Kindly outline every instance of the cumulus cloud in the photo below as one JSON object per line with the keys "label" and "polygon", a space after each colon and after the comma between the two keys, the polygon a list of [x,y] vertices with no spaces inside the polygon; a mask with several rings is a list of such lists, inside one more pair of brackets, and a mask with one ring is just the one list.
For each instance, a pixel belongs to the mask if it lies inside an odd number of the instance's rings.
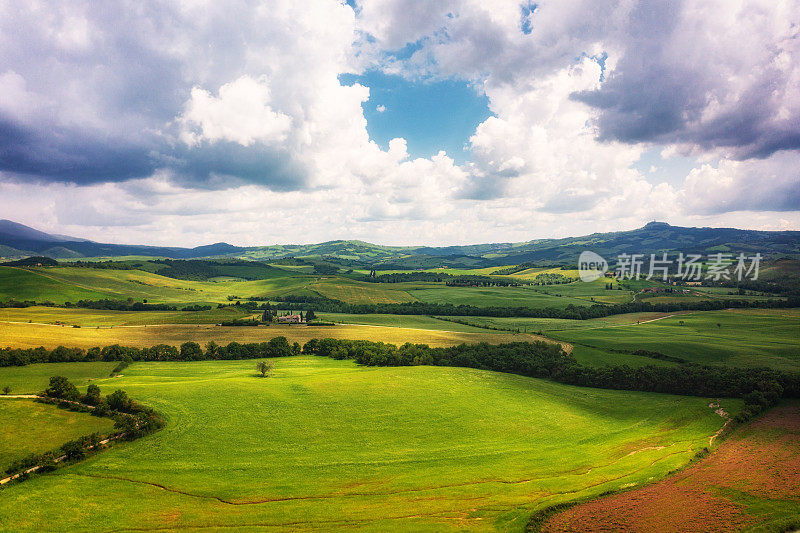
{"label": "cumulus cloud", "polygon": [[256,142],[268,145],[281,143],[285,140],[292,121],[291,117],[270,108],[270,93],[267,79],[255,80],[246,75],[236,80],[222,86],[217,97],[198,87],[192,89],[190,99],[180,120],[184,127],[181,133],[181,139],[190,146],[198,145],[203,141],[213,142],[223,140],[235,142],[243,146],[249,146]]}
{"label": "cumulus cloud", "polygon": [[[50,228],[107,240],[110,227],[119,241],[141,241],[156,228],[163,228],[164,243],[229,240],[242,244],[298,240],[296,220],[316,220],[301,237],[306,240],[354,237],[393,243],[503,241],[633,227],[653,218],[706,223],[741,220],[730,213],[745,213],[762,228],[779,212],[782,226],[798,224],[800,127],[799,0],[685,0],[671,2],[592,0],[521,2],[369,0],[352,7],[335,0],[252,2],[139,2],[110,6],[82,0],[66,3],[0,0],[0,204],[5,216],[31,222],[22,204],[48,213]],[[339,75],[377,69],[415,79],[460,79],[487,96],[492,115],[471,132],[465,163],[442,151],[430,158],[409,158],[406,139],[393,139],[385,150],[370,139],[363,108],[369,100],[369,86],[341,84]],[[665,155],[680,153],[697,159],[696,169],[659,184],[661,173],[638,171],[637,162],[654,144]]]}
{"label": "cumulus cloud", "polygon": [[680,145],[686,152],[721,151],[739,159],[768,156],[779,150],[800,150],[800,1],[739,0],[669,2],[640,2],[629,15],[626,26],[631,30],[614,36],[621,53],[615,68],[599,88],[577,93],[575,97],[601,110],[597,121],[601,138],[633,142],[645,141]]}

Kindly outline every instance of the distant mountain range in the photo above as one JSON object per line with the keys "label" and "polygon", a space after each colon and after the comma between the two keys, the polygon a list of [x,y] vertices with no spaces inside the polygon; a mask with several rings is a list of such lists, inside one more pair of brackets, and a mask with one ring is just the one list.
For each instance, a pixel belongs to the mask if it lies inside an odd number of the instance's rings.
{"label": "distant mountain range", "polygon": [[800,231],[761,231],[724,228],[701,228],[672,226],[666,223],[652,222],[637,230],[603,233],[559,239],[541,239],[518,243],[501,243],[440,247],[418,246],[397,247],[377,245],[360,241],[340,240],[308,245],[280,245],[249,247],[239,247],[224,243],[219,243],[191,248],[106,244],[69,236],[49,234],[9,220],[0,220],[0,258],[7,260],[33,256],[46,256],[58,259],[77,259],[86,257],[146,256],[179,259],[219,257],[269,261],[291,258],[317,259],[341,265],[372,266],[382,269],[430,268],[444,266],[455,268],[471,268],[520,264],[575,264],[581,251],[589,249],[609,259],[623,253],[643,253],[679,252],[707,254],[721,252],[771,255],[800,255]]}

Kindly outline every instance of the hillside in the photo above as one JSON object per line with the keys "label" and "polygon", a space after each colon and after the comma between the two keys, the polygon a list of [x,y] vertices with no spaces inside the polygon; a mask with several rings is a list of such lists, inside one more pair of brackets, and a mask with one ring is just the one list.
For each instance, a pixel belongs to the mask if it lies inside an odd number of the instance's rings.
{"label": "hillside", "polygon": [[760,253],[764,255],[800,254],[800,231],[762,231],[725,228],[701,228],[672,226],[666,223],[652,222],[639,229],[558,239],[541,239],[518,243],[501,243],[440,247],[418,246],[396,247],[351,240],[338,240],[315,244],[242,247],[219,243],[192,248],[110,244],[99,243],[82,239],[49,234],[9,221],[0,221],[0,253],[6,260],[35,255],[43,255],[61,259],[88,257],[139,256],[181,259],[216,257],[265,261],[274,261],[292,258],[305,258],[317,264],[326,263],[350,268],[365,267],[383,269],[471,268],[512,265],[523,263],[564,265],[576,263],[579,253],[588,248],[610,259],[622,253],[638,253],[647,254],[660,252],[709,253]]}

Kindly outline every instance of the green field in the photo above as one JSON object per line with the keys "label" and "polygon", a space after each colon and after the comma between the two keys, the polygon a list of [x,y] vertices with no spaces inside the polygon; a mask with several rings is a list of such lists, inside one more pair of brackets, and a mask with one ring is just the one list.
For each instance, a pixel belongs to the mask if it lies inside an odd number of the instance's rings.
{"label": "green field", "polygon": [[100,299],[110,297],[108,293],[91,288],[63,282],[30,270],[8,267],[0,267],[0,301],[5,301],[13,299],[18,300],[51,301],[59,303],[66,301],[76,301],[82,299]]}
{"label": "green field", "polygon": [[7,386],[11,388],[12,394],[28,394],[41,392],[47,387],[51,376],[60,375],[66,377],[77,386],[82,388],[88,385],[89,381],[109,377],[111,370],[118,364],[114,362],[82,362],[80,363],[49,363],[33,364],[24,366],[0,367],[0,390]]}
{"label": "green field", "polygon": [[571,297],[564,297],[547,294],[533,287],[449,287],[443,284],[437,284],[433,287],[415,288],[410,288],[407,292],[417,300],[428,303],[438,303],[458,305],[469,305],[481,307],[493,306],[504,307],[519,307],[542,308],[549,307],[564,308],[570,305],[588,305],[592,303],[582,299]]}
{"label": "green field", "polygon": [[640,313],[630,313],[586,320],[557,319],[549,318],[530,318],[462,316],[452,317],[441,317],[442,320],[457,320],[476,327],[493,328],[525,332],[547,332],[574,329],[590,329],[635,324],[639,321],[643,322],[666,316],[666,313],[644,312]]}
{"label": "green field", "polygon": [[91,433],[108,434],[113,428],[113,420],[60,409],[55,406],[40,403],[30,400],[0,398],[0,473],[0,477],[6,477],[3,473],[10,464],[31,454],[38,454],[55,449],[66,442]]}
{"label": "green field", "polygon": [[[545,505],[648,482],[686,463],[723,424],[704,399],[570,387],[520,376],[460,368],[428,367],[370,368],[324,358],[300,357],[275,360],[274,378],[256,378],[253,361],[178,363],[136,363],[126,369],[124,377],[97,381],[104,393],[119,387],[167,415],[167,428],[141,440],[117,446],[86,461],[5,489],[0,500],[0,524],[15,531],[94,529],[225,528],[363,529],[368,530],[522,530],[531,512]],[[737,412],[740,401],[722,402],[730,412]]]}
{"label": "green field", "polygon": [[720,364],[745,367],[768,366],[776,369],[800,371],[800,309],[732,309],[721,311],[697,312],[685,312],[639,325],[586,329],[575,329],[545,332],[551,337],[576,344],[586,345],[603,350],[649,350],[704,364]]}
{"label": "green field", "polygon": [[492,332],[480,327],[462,324],[427,316],[411,315],[365,314],[320,313],[316,314],[322,320],[345,324],[358,324],[393,327],[408,328],[427,330],[434,330],[479,333],[485,334]]}

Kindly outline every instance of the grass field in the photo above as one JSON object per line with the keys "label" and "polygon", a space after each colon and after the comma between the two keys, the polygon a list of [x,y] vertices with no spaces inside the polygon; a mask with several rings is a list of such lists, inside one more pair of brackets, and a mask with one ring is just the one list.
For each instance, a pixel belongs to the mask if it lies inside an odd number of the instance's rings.
{"label": "grass field", "polygon": [[447,346],[463,343],[488,342],[493,344],[538,339],[535,335],[494,332],[482,329],[479,333],[361,325],[314,326],[284,325],[272,325],[268,327],[221,327],[210,325],[190,325],[186,324],[108,327],[101,328],[87,327],[76,328],[64,326],[0,322],[0,347],[43,347],[52,348],[60,346],[88,348],[113,344],[144,347],[163,343],[177,345],[190,340],[203,344],[213,340],[219,344],[231,342],[262,342],[277,336],[286,336],[290,342],[304,343],[312,338],[362,339],[400,344],[407,342],[428,344],[432,346]]}
{"label": "grass field", "polygon": [[82,299],[100,299],[110,297],[109,293],[90,288],[62,282],[29,270],[9,267],[0,267],[0,301],[5,301],[13,299],[17,300],[52,301],[56,303],[62,303],[66,301],[76,301]]}
{"label": "grass field", "polygon": [[397,303],[410,302],[416,300],[409,293],[397,287],[400,284],[386,284],[362,282],[338,278],[324,278],[309,285],[309,288],[325,297],[353,304],[360,303]]}
{"label": "grass field", "polygon": [[[83,462],[5,489],[0,500],[0,524],[13,531],[96,529],[100,530],[176,528],[262,528],[396,530],[523,530],[531,511],[546,505],[653,480],[686,463],[723,424],[704,399],[570,387],[518,376],[469,369],[436,367],[364,368],[351,362],[309,357],[275,359],[274,378],[256,378],[253,361],[179,363],[134,363],[122,377],[98,382],[103,391],[119,387],[167,415],[168,427],[153,435],[112,449]],[[724,408],[736,413],[741,402],[727,401]]]}
{"label": "grass field", "polygon": [[654,531],[796,531],[800,526],[800,471],[797,458],[800,454],[800,403],[794,402],[779,406],[757,420],[738,430],[721,444],[710,456],[689,468],[656,484],[589,502],[570,509],[551,518],[542,529],[547,532],[587,532],[603,530],[611,523],[619,530]]}
{"label": "grass field", "polygon": [[666,316],[665,313],[644,312],[640,313],[631,313],[586,320],[555,319],[549,318],[533,318],[479,317],[468,316],[454,317],[443,317],[443,319],[452,319],[467,323],[476,327],[493,328],[512,330],[518,330],[522,332],[545,332],[578,329],[588,329],[635,324],[639,321],[643,322]]}
{"label": "grass field", "polygon": [[0,398],[0,472],[0,476],[10,464],[31,454],[37,454],[56,449],[65,442],[97,432],[105,435],[112,430],[114,424],[113,420],[60,409],[55,406],[35,402],[31,400]]}
{"label": "grass field", "polygon": [[546,332],[549,336],[572,343],[586,345],[600,349],[643,350],[654,351],[704,364],[721,364],[739,366],[767,366],[778,369],[799,371],[800,364],[800,309],[732,309],[723,311],[701,312],[687,312],[639,325],[586,329],[577,329]]}
{"label": "grass field", "polygon": [[236,296],[243,299],[251,296],[272,297],[290,294],[318,295],[307,287],[318,278],[307,276],[287,276],[283,273],[275,278],[252,281],[192,281],[175,279],[140,270],[110,270],[68,267],[21,269],[0,266],[0,300],[15,299],[19,300],[52,301],[58,304],[81,299],[146,299],[153,303],[164,303],[179,304],[227,302],[227,296]]}
{"label": "grass field", "polygon": [[457,305],[470,305],[482,307],[486,306],[543,308],[547,307],[564,308],[570,305],[588,305],[592,303],[578,298],[558,296],[544,293],[537,288],[528,287],[449,287],[441,284],[432,287],[418,288],[409,288],[408,293],[419,301],[430,303],[441,303]]}
{"label": "grass field", "polygon": [[51,363],[33,364],[20,367],[0,367],[0,389],[7,386],[11,388],[13,394],[26,394],[42,392],[48,386],[50,377],[57,375],[65,376],[79,388],[83,388],[92,380],[108,377],[111,371],[117,364],[116,362],[89,362],[85,363]]}
{"label": "grass field", "polygon": [[345,324],[358,324],[408,328],[477,333],[487,334],[491,332],[478,326],[466,325],[450,321],[442,320],[433,317],[416,315],[359,314],[327,313],[317,313],[321,320]]}

